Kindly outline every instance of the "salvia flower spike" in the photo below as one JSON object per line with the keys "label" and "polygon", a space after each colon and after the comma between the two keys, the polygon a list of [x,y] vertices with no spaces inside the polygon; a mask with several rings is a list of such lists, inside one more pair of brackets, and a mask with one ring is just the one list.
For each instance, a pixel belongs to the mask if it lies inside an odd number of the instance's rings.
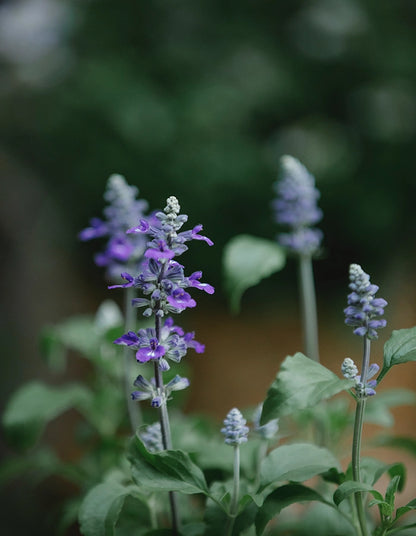
{"label": "salvia flower spike", "polygon": [[312,174],[294,157],[286,155],[281,158],[280,164],[281,170],[279,179],[274,186],[277,197],[272,203],[275,213],[275,220],[278,224],[288,227],[288,232],[278,234],[279,243],[293,253],[308,255],[315,253],[319,249],[323,235],[322,231],[312,227],[322,219],[322,211],[317,205],[320,194],[315,185],[315,180]]}
{"label": "salvia flower spike", "polygon": [[375,295],[380,288],[376,285],[371,284],[369,275],[357,264],[351,264],[349,270],[349,287],[352,292],[348,296],[348,307],[344,309],[345,317],[345,323],[353,327],[354,334],[373,340],[378,338],[377,330],[386,326],[386,320],[382,318],[387,301],[382,298],[375,298]]}
{"label": "salvia flower spike", "polygon": [[126,235],[126,231],[138,221],[144,219],[144,213],[147,209],[147,201],[137,199],[138,189],[134,186],[128,185],[124,177],[118,174],[114,174],[109,177],[104,197],[108,204],[103,211],[104,219],[94,218],[90,220],[90,226],[79,232],[79,238],[84,241],[104,237],[108,239],[104,250],[95,256],[95,263],[99,266],[106,267],[110,279],[118,279],[121,273],[129,266],[140,263],[146,248],[146,237],[138,235]]}
{"label": "salvia flower spike", "polygon": [[234,408],[229,411],[224,421],[224,427],[220,430],[224,436],[225,443],[232,446],[236,446],[241,444],[247,442],[247,438],[249,429],[246,425],[246,421],[241,413],[237,408]]}
{"label": "salvia flower spike", "polygon": [[371,379],[378,373],[380,366],[374,363],[369,366],[366,376],[365,382],[363,382],[360,374],[359,374],[357,366],[351,358],[345,358],[342,364],[341,369],[343,375],[346,379],[355,380],[354,388],[358,397],[365,397],[372,396],[376,394],[375,388],[378,381]]}

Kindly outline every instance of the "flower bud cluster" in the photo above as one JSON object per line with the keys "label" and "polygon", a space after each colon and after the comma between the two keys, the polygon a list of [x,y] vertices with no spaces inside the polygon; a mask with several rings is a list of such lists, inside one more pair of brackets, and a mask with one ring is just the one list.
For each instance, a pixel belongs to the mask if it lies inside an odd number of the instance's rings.
{"label": "flower bud cluster", "polygon": [[354,362],[351,358],[345,358],[342,364],[341,369],[343,376],[347,379],[356,381],[354,387],[357,397],[362,398],[375,395],[376,393],[375,388],[378,382],[374,379],[371,379],[377,374],[380,368],[378,364],[371,364],[367,372],[365,381],[362,381],[362,377],[358,374],[358,369]]}
{"label": "flower bud cluster", "polygon": [[322,219],[322,212],[317,205],[320,194],[316,187],[314,178],[298,160],[288,155],[281,157],[281,177],[274,185],[278,197],[272,203],[275,213],[275,219],[277,223],[289,227],[289,232],[278,234],[278,241],[290,251],[299,254],[313,254],[319,249],[323,235],[321,230],[311,227]]}
{"label": "flower bud cluster", "polygon": [[247,441],[247,437],[249,429],[246,425],[246,419],[244,419],[241,413],[237,408],[233,408],[227,415],[224,421],[224,426],[221,430],[225,438],[224,440],[227,445],[237,446]]}
{"label": "flower bud cluster", "polygon": [[138,265],[142,259],[146,248],[146,237],[137,235],[126,235],[126,231],[139,220],[143,218],[148,205],[146,201],[136,199],[139,190],[134,186],[128,185],[124,177],[118,174],[114,174],[109,177],[104,197],[108,204],[103,210],[104,218],[91,218],[90,225],[79,233],[79,238],[84,241],[102,237],[109,238],[103,251],[96,255],[94,260],[97,265],[105,267],[110,278],[115,279],[119,278],[121,272],[133,264]]}
{"label": "flower bud cluster", "polygon": [[353,333],[359,336],[365,336],[370,339],[377,339],[378,335],[377,330],[386,326],[386,319],[379,318],[384,314],[384,308],[388,302],[382,298],[375,298],[375,294],[379,289],[379,287],[370,283],[370,276],[357,264],[350,264],[349,277],[350,281],[349,286],[352,292],[348,296],[348,306],[344,311],[346,317],[345,322],[348,325],[354,327]]}

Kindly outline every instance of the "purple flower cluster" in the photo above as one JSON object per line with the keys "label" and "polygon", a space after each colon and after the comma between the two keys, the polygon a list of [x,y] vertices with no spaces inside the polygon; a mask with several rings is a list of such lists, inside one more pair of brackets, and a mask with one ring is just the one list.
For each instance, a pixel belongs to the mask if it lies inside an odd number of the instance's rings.
{"label": "purple flower cluster", "polygon": [[192,287],[202,290],[209,294],[214,294],[214,289],[211,285],[201,282],[202,272],[198,271],[193,273],[187,278],[184,273],[184,266],[173,259],[189,249],[184,243],[193,239],[204,241],[213,246],[212,240],[198,233],[203,229],[201,224],[189,231],[177,232],[187,220],[187,215],[179,215],[180,207],[176,198],[172,196],[168,200],[164,212],[159,212],[155,215],[158,225],[151,225],[147,220],[141,220],[139,226],[129,229],[127,233],[141,235],[145,233],[153,238],[147,245],[148,249],[143,253],[146,259],[143,264],[141,273],[135,277],[126,272],[120,274],[127,283],[120,285],[114,285],[109,288],[123,287],[121,288],[134,287],[140,289],[147,298],[138,298],[133,301],[134,307],[144,307],[144,316],[164,316],[170,313],[179,313],[188,308],[196,307],[196,302],[185,289]]}
{"label": "purple flower cluster", "polygon": [[345,378],[351,380],[355,380],[354,388],[358,397],[365,397],[372,396],[376,394],[375,388],[377,384],[377,380],[372,380],[375,374],[377,374],[380,368],[378,364],[371,364],[368,370],[367,375],[365,382],[362,381],[361,375],[358,374],[358,369],[354,362],[351,358],[345,358],[342,364],[341,370]]}
{"label": "purple flower cluster", "polygon": [[127,346],[136,351],[136,358],[138,362],[145,363],[151,360],[157,360],[159,367],[162,371],[166,371],[170,369],[167,359],[177,363],[186,355],[188,348],[193,348],[198,353],[203,353],[205,349],[204,345],[194,340],[194,332],[185,333],[183,329],[173,324],[173,319],[169,317],[165,321],[163,326],[160,331],[159,339],[158,340],[155,328],[148,328],[140,329],[137,333],[130,331],[114,341],[115,344]]}
{"label": "purple flower cluster", "polygon": [[[211,239],[200,234],[203,225],[199,225],[188,231],[180,231],[188,216],[180,214],[180,206],[175,196],[167,198],[167,204],[163,212],[156,212],[153,223],[141,218],[139,225],[128,229],[127,234],[131,236],[148,236],[149,240],[144,254],[145,260],[141,266],[141,271],[136,277],[125,271],[121,275],[126,283],[119,285],[114,285],[108,288],[124,288],[133,287],[139,289],[145,297],[132,299],[133,307],[144,307],[143,315],[147,317],[155,316],[155,327],[140,329],[137,333],[131,330],[113,342],[117,344],[127,346],[136,351],[136,360],[141,363],[152,361],[162,373],[170,368],[168,360],[179,363],[186,354],[188,349],[192,348],[198,353],[204,352],[204,346],[194,339],[194,332],[185,333],[181,327],[174,325],[173,319],[165,316],[171,313],[180,313],[186,309],[196,307],[196,302],[186,289],[195,288],[211,294],[215,291],[211,285],[201,282],[202,272],[198,271],[185,277],[184,267],[174,259],[188,249],[186,242],[193,240],[202,240],[213,246]],[[166,390],[172,389],[169,384],[158,393],[144,389],[133,393],[133,399],[143,400],[143,393],[152,394],[144,398],[152,398],[152,405],[157,407],[166,401]],[[182,379],[180,388],[185,388],[187,380]]]}
{"label": "purple flower cluster", "polygon": [[139,190],[134,186],[129,186],[122,175],[114,174],[109,177],[104,198],[108,203],[103,212],[104,219],[94,218],[90,220],[90,226],[80,232],[79,238],[84,241],[104,237],[108,238],[105,249],[95,256],[95,263],[99,266],[106,267],[110,279],[117,279],[122,271],[128,266],[137,265],[142,259],[146,246],[146,237],[138,235],[127,235],[126,231],[144,217],[144,213],[147,209],[147,201],[135,199]]}
{"label": "purple flower cluster", "polygon": [[281,177],[274,185],[277,197],[272,203],[275,213],[275,221],[279,224],[289,227],[289,232],[278,234],[278,242],[293,253],[307,255],[315,253],[319,249],[323,236],[322,231],[311,227],[322,219],[322,212],[317,205],[320,194],[316,187],[314,178],[299,161],[291,156],[286,155],[281,158]]}
{"label": "purple flower cluster", "polygon": [[375,294],[379,289],[379,287],[370,283],[370,276],[357,264],[351,264],[349,270],[349,277],[350,281],[349,286],[352,292],[348,296],[348,306],[344,311],[346,317],[345,324],[355,327],[353,331],[356,335],[366,337],[373,340],[378,338],[377,330],[386,326],[386,319],[379,318],[384,314],[384,309],[388,302],[382,298],[375,298]]}

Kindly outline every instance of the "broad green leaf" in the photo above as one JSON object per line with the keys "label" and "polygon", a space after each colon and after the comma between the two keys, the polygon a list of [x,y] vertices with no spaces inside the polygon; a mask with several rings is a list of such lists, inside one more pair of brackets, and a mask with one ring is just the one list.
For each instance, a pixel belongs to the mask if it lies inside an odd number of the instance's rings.
{"label": "broad green leaf", "polygon": [[392,529],[387,531],[387,536],[413,536],[415,535],[416,523],[412,523],[412,524]]}
{"label": "broad green leaf", "polygon": [[416,327],[408,328],[409,329],[394,330],[389,340],[384,344],[384,362],[383,367],[377,379],[379,383],[385,375],[390,369],[393,366],[401,363],[405,363],[411,361],[416,361]]}
{"label": "broad green leaf", "polygon": [[153,454],[147,451],[142,442],[136,437],[131,440],[129,447],[128,456],[132,466],[132,474],[135,481],[140,487],[150,491],[178,491],[188,494],[202,493],[208,495],[208,488],[203,474],[199,467],[194,464],[187,453],[179,450],[169,450]]}
{"label": "broad green leaf", "polygon": [[339,463],[332,453],[326,449],[312,444],[300,443],[280,446],[271,451],[261,464],[260,472],[261,490],[269,485],[285,481],[303,482],[314,476],[325,472],[333,468],[340,469]]}
{"label": "broad green leaf", "polygon": [[282,269],[286,261],[286,256],[283,248],[273,241],[248,235],[238,235],[229,241],[224,249],[223,262],[223,266],[225,281],[225,286],[228,292],[232,311],[237,313],[239,309],[241,297],[245,290],[256,285],[263,279]]}
{"label": "broad green leaf", "polygon": [[267,394],[263,407],[261,419],[261,425],[272,419],[304,409],[316,406],[319,402],[353,386],[353,381],[341,379],[324,366],[308,358],[301,353],[296,353],[295,355],[286,357],[278,373]]}
{"label": "broad green leaf", "polygon": [[410,389],[400,388],[395,389],[391,389],[377,393],[377,396],[373,397],[366,406],[365,421],[373,424],[377,424],[381,426],[390,427],[394,425],[394,417],[390,410],[390,408],[403,405],[412,405],[416,403],[416,393]]}
{"label": "broad green leaf", "polygon": [[[94,487],[88,492],[83,501],[80,508],[79,515],[80,531],[85,536],[113,536],[115,531],[115,527],[126,497],[137,492],[136,486],[124,486],[114,480],[109,480]],[[146,519],[141,519],[143,526],[148,522],[150,527],[149,514]]]}
{"label": "broad green leaf", "polygon": [[339,505],[340,503],[351,495],[358,492],[369,492],[379,501],[384,501],[383,496],[377,491],[373,489],[371,485],[363,483],[352,481],[346,481],[338,487],[334,494],[333,498],[336,505]]}
{"label": "broad green leaf", "polygon": [[[223,533],[229,519],[228,510],[228,504],[220,505],[212,500],[208,500],[204,517],[204,521],[206,525],[206,531],[204,532],[204,536],[217,536]],[[258,510],[258,507],[252,496],[245,494],[239,501],[238,513],[235,519],[232,532],[232,536],[239,536],[247,529],[254,524],[255,517]]]}
{"label": "broad green leaf", "polygon": [[3,415],[3,425],[10,440],[24,449],[34,445],[48,422],[67,410],[71,408],[82,409],[90,403],[92,395],[88,389],[78,384],[72,384],[56,387],[52,387],[37,381],[33,381],[21,387],[11,398]]}
{"label": "broad green leaf", "polygon": [[327,501],[318,493],[314,490],[305,486],[298,484],[288,484],[275,489],[272,493],[266,497],[262,506],[260,507],[255,519],[256,535],[260,536],[263,532],[268,522],[285,508],[292,504],[305,502],[318,501],[333,506],[333,504]]}
{"label": "broad green leaf", "polygon": [[[363,457],[361,460],[361,481],[364,483],[372,486],[380,479],[383,474],[388,473],[391,479],[399,475],[400,478],[399,491],[401,491],[404,485],[406,477],[406,472],[404,464],[400,462],[397,462],[392,464],[388,464],[372,457]],[[349,469],[349,473],[351,476],[351,469]]]}
{"label": "broad green leaf", "polygon": [[395,496],[398,490],[401,478],[400,475],[395,475],[389,483],[387,487],[385,497],[386,501],[393,509],[395,501]]}

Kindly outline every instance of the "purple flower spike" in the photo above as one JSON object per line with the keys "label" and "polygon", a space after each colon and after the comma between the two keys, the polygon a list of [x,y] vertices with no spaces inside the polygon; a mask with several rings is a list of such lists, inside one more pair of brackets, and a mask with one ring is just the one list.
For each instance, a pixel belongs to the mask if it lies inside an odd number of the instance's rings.
{"label": "purple flower spike", "polygon": [[224,426],[221,431],[225,437],[225,443],[232,446],[238,446],[243,443],[247,441],[247,437],[249,429],[246,425],[246,421],[241,413],[237,408],[233,408],[227,415],[224,421]]}
{"label": "purple flower spike", "polygon": [[143,221],[143,214],[147,207],[147,203],[142,200],[137,200],[138,189],[133,186],[129,186],[121,175],[114,174],[109,177],[104,198],[109,204],[104,208],[104,219],[95,218],[91,219],[90,226],[79,233],[79,238],[84,241],[107,236],[108,241],[103,251],[95,256],[95,263],[99,266],[106,267],[108,276],[112,279],[118,279],[119,275],[129,265],[140,265],[146,246],[146,236],[136,234],[126,235],[126,231],[134,225],[138,220]]}
{"label": "purple flower spike", "polygon": [[275,219],[278,224],[288,227],[288,232],[279,234],[278,241],[290,251],[297,254],[311,255],[319,249],[323,236],[321,230],[310,228],[322,219],[322,211],[316,206],[321,193],[316,189],[314,177],[297,159],[287,155],[281,158],[281,177],[275,184],[275,190],[278,198],[272,202],[275,213]]}
{"label": "purple flower spike", "polygon": [[349,270],[350,288],[352,292],[348,296],[348,307],[344,309],[346,324],[353,327],[353,333],[359,336],[365,336],[372,340],[378,338],[377,330],[386,326],[386,319],[378,318],[384,314],[384,308],[387,304],[386,300],[374,297],[379,287],[370,283],[370,276],[357,264],[351,264]]}

